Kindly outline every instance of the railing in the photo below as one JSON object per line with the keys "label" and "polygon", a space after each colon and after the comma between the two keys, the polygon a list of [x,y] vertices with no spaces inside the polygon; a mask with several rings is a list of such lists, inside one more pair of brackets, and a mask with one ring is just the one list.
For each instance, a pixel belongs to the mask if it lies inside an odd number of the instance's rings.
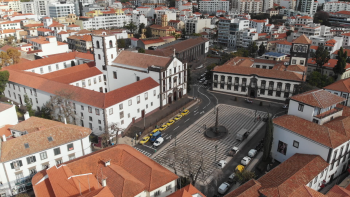
{"label": "railing", "polygon": [[319,119],[321,119],[336,113],[343,110],[343,108],[336,107],[330,110],[317,115],[315,115],[313,116]]}
{"label": "railing", "polygon": [[15,184],[16,185],[21,185],[29,183],[31,183],[32,177],[36,174],[32,174],[32,175],[18,179],[16,179]]}

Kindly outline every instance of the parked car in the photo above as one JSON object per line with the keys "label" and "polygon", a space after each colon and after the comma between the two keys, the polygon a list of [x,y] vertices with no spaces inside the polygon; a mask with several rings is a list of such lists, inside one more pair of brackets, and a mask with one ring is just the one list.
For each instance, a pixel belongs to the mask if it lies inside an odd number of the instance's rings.
{"label": "parked car", "polygon": [[234,170],[237,172],[241,172],[246,168],[242,165],[237,165],[236,169]]}
{"label": "parked car", "polygon": [[224,160],[220,160],[217,164],[219,168],[224,168],[227,162]]}
{"label": "parked car", "polygon": [[204,67],[203,64],[201,65],[196,68],[196,69],[200,69]]}
{"label": "parked car", "polygon": [[255,157],[255,155],[256,155],[258,151],[254,149],[252,149],[248,152],[248,156],[251,158]]}
{"label": "parked car", "polygon": [[167,124],[168,127],[175,123],[175,120],[169,120]]}
{"label": "parked car", "polygon": [[224,194],[227,192],[230,187],[230,186],[231,185],[226,182],[225,182],[221,184],[218,189],[218,193],[223,195]]}
{"label": "parked car", "polygon": [[165,124],[163,125],[159,128],[159,131],[164,131],[168,126]]}
{"label": "parked car", "polygon": [[159,129],[155,129],[150,133],[150,137],[151,136],[158,131],[159,131]]}
{"label": "parked car", "polygon": [[246,166],[250,163],[251,159],[250,157],[246,156],[241,160],[241,164],[245,166]]}
{"label": "parked car", "polygon": [[189,110],[185,109],[187,110],[185,110],[180,114],[183,116],[187,115],[189,112]]}
{"label": "parked car", "polygon": [[207,86],[208,84],[208,80],[205,80],[203,84],[203,85]]}
{"label": "parked car", "polygon": [[182,115],[180,114],[178,115],[173,119],[177,121],[181,119],[182,117]]}
{"label": "parked car", "polygon": [[204,79],[203,78],[199,80],[199,83],[202,83],[206,80]]}
{"label": "parked car", "polygon": [[164,138],[160,137],[152,144],[156,147],[157,147],[163,143],[164,142]]}
{"label": "parked car", "polygon": [[154,133],[150,139],[150,142],[154,142],[159,138],[162,136],[160,131],[156,131],[158,132]]}
{"label": "parked car", "polygon": [[228,156],[233,156],[239,152],[239,148],[235,146],[229,151]]}
{"label": "parked car", "polygon": [[288,104],[285,104],[281,107],[284,109],[288,109]]}
{"label": "parked car", "polygon": [[143,145],[149,141],[150,139],[150,137],[148,136],[144,137],[139,143],[142,145]]}
{"label": "parked car", "polygon": [[235,183],[236,182],[235,179],[235,173],[233,173],[229,176],[228,181],[230,183]]}

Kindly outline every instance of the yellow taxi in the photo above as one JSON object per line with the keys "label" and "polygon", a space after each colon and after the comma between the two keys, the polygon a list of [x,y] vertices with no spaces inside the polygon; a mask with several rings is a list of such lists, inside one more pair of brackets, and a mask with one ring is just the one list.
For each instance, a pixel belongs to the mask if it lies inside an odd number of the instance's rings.
{"label": "yellow taxi", "polygon": [[185,109],[187,110],[185,110],[180,114],[183,116],[187,115],[189,112],[189,110]]}
{"label": "yellow taxi", "polygon": [[144,137],[142,140],[141,139],[139,143],[142,145],[143,145],[149,141],[150,137],[148,136]]}
{"label": "yellow taxi", "polygon": [[163,125],[159,128],[159,131],[164,131],[168,126],[165,124]]}
{"label": "yellow taxi", "polygon": [[155,129],[150,133],[150,137],[151,136],[158,131],[159,131],[159,129]]}
{"label": "yellow taxi", "polygon": [[166,122],[166,124],[168,127],[175,123],[175,120],[169,120],[167,124]]}
{"label": "yellow taxi", "polygon": [[179,120],[183,117],[180,113],[179,115],[178,115],[173,119],[177,121]]}
{"label": "yellow taxi", "polygon": [[238,165],[235,170],[237,172],[241,172],[246,168],[242,165]]}

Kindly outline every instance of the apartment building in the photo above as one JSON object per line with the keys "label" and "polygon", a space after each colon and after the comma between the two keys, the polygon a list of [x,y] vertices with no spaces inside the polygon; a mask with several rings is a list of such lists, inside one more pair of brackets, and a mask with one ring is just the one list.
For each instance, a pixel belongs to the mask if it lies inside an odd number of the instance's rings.
{"label": "apartment building", "polygon": [[323,10],[327,12],[333,12],[346,11],[350,11],[350,2],[340,1],[334,1],[332,2],[326,2],[325,1]]}
{"label": "apartment building", "polygon": [[[141,153],[132,147],[127,145],[117,145],[95,152],[84,157],[69,161],[60,165],[54,166],[34,176],[32,181],[34,192],[37,197],[46,197],[65,196],[73,197],[82,194],[90,196],[119,196],[138,197],[157,196],[162,197],[169,196],[176,191],[176,183],[178,176]],[[69,187],[69,190],[62,190],[63,186]],[[121,188],[120,183],[124,183]]]}
{"label": "apartment building", "polygon": [[31,184],[32,179],[35,174],[39,172],[68,161],[91,153],[91,148],[89,138],[91,130],[87,128],[35,117],[31,117],[15,125],[7,125],[0,129],[2,134],[1,145],[1,156],[0,175],[1,183],[0,188],[1,196],[12,196],[27,191],[27,186]]}
{"label": "apartment building", "polygon": [[261,13],[263,10],[263,1],[261,0],[240,0],[238,3],[238,11],[241,13]]}
{"label": "apartment building", "polygon": [[343,38],[343,46],[350,46],[350,33],[344,33],[346,34],[341,34]]}
{"label": "apartment building", "polygon": [[269,24],[269,23],[268,19],[261,20],[251,19],[249,25],[250,28],[255,28],[257,33],[263,33],[264,31],[265,26]]}
{"label": "apartment building", "polygon": [[7,5],[10,11],[11,10],[15,12],[19,12],[21,11],[21,7],[20,3],[22,3],[18,0],[4,0],[0,2],[1,5]]}
{"label": "apartment building", "polygon": [[341,26],[346,26],[350,25],[350,11],[340,11],[333,13],[329,13],[329,22],[336,25],[337,26],[343,27]]}
{"label": "apartment building", "polygon": [[49,6],[49,0],[33,0],[29,2],[21,2],[21,8],[22,14],[32,13],[33,14],[40,16],[49,16],[49,9],[48,4]]}
{"label": "apartment building", "polygon": [[200,33],[204,31],[204,29],[203,28],[211,26],[211,19],[202,19],[199,17],[195,17],[188,19],[185,26],[186,34],[189,35],[190,35],[194,33]]}
{"label": "apartment building", "polygon": [[71,14],[74,14],[75,12],[75,5],[72,3],[61,4],[57,3],[51,3],[48,5],[49,11],[49,16],[52,17],[56,18],[61,17],[65,17]]}
{"label": "apartment building", "polygon": [[13,30],[17,29],[21,29],[20,22],[21,21],[0,21],[0,30],[4,30],[13,29]]}
{"label": "apartment building", "polygon": [[215,14],[217,10],[222,10],[226,12],[230,11],[229,10],[229,1],[221,0],[202,0],[204,1],[199,1],[199,11],[202,13]]}
{"label": "apartment building", "polygon": [[65,43],[57,41],[56,37],[54,36],[48,36],[44,37],[38,37],[36,38],[28,39],[28,43],[32,45],[31,49],[32,49],[31,53],[33,53],[37,56],[41,57],[49,55],[53,55],[59,53],[66,53],[70,51],[67,43]]}
{"label": "apartment building", "polygon": [[298,12],[311,16],[312,16],[316,13],[317,9],[317,5],[318,5],[317,1],[311,0],[297,0],[295,7],[296,8],[291,8]]}
{"label": "apartment building", "polygon": [[228,19],[224,18],[226,19],[220,19],[218,25],[218,42],[223,45],[228,47],[233,48],[237,47],[237,41],[239,41],[242,30],[249,28],[250,21],[248,19],[242,18]]}
{"label": "apartment building", "polygon": [[76,50],[80,52],[85,52],[90,51],[91,48],[92,50],[92,40],[91,35],[86,35],[80,36],[72,35],[67,38],[67,42],[69,46],[69,49]]}

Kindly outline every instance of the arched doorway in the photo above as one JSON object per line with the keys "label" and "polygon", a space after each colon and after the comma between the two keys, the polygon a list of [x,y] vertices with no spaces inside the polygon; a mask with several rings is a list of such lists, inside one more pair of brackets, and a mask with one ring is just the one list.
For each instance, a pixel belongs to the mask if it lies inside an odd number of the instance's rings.
{"label": "arched doorway", "polygon": [[173,94],[173,101],[176,101],[177,99],[177,93],[176,89],[174,89]]}
{"label": "arched doorway", "polygon": [[255,91],[256,90],[252,89],[250,91],[250,97],[253,97],[254,99],[255,95]]}
{"label": "arched doorway", "polygon": [[258,81],[256,77],[255,79],[255,75],[253,78],[251,78],[249,86],[248,91],[249,96],[254,98],[257,97],[257,88],[258,90],[257,81]]}
{"label": "arched doorway", "polygon": [[172,102],[172,95],[174,94],[170,93],[168,96],[168,104],[171,104]]}
{"label": "arched doorway", "polygon": [[183,95],[183,91],[182,87],[179,91],[179,98],[181,99]]}

